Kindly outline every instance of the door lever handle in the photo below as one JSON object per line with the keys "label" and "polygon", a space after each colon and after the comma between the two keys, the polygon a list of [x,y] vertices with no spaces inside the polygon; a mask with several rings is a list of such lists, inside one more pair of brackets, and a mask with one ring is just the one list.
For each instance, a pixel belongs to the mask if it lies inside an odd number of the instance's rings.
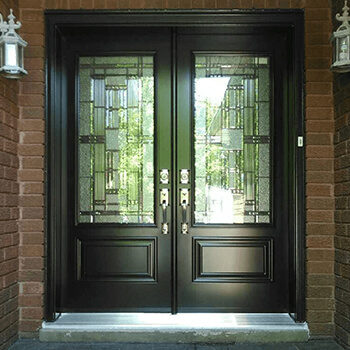
{"label": "door lever handle", "polygon": [[181,233],[184,234],[188,234],[187,209],[189,205],[189,190],[187,189],[181,189],[180,192],[180,196],[182,211],[181,229]]}
{"label": "door lever handle", "polygon": [[188,205],[185,200],[184,200],[181,205],[182,207],[182,221],[183,223],[187,222],[187,207]]}
{"label": "door lever handle", "polygon": [[160,199],[162,210],[162,225],[161,223],[162,230],[162,234],[168,234],[169,232],[169,226],[167,218],[167,209],[169,205],[168,195],[169,191],[168,189],[161,189],[160,192]]}

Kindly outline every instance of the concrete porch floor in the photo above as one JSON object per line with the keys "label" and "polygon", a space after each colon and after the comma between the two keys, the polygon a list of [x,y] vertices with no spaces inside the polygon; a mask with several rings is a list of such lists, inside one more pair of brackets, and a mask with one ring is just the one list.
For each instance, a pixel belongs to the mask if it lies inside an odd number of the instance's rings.
{"label": "concrete porch floor", "polygon": [[8,350],[343,350],[343,348],[334,341],[330,340],[310,340],[306,343],[296,343],[250,344],[246,343],[224,344],[212,344],[208,345],[204,344],[187,344],[157,343],[92,343],[88,342],[80,343],[65,343],[41,342],[37,339],[20,339]]}

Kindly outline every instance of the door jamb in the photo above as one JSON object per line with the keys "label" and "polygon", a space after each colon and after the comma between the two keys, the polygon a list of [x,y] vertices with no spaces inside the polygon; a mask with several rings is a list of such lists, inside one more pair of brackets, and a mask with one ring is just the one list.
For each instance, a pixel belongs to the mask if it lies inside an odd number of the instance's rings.
{"label": "door jamb", "polygon": [[[291,110],[291,130],[293,144],[290,148],[290,159],[295,165],[293,173],[293,183],[294,195],[293,202],[289,204],[295,209],[292,223],[293,231],[290,238],[290,244],[293,249],[290,265],[291,284],[295,287],[291,303],[295,307],[291,314],[297,322],[305,322],[305,157],[304,147],[297,147],[297,136],[304,136],[304,10],[141,10],[132,11],[84,10],[73,11],[53,10],[45,10],[46,32],[46,101],[46,124],[45,191],[45,316],[45,320],[52,323],[57,317],[56,300],[60,300],[56,287],[60,277],[59,272],[56,268],[60,258],[57,252],[59,248],[59,233],[61,229],[60,215],[61,211],[60,172],[60,159],[58,155],[61,148],[61,133],[60,116],[62,112],[60,104],[55,101],[60,101],[62,82],[64,75],[62,71],[62,60],[60,47],[64,44],[64,31],[72,27],[83,26],[94,27],[108,26],[112,27],[125,26],[181,27],[186,26],[233,26],[242,25],[246,27],[281,26],[289,30],[290,39],[293,46],[292,54],[293,58],[290,66],[291,76],[289,83],[289,103]],[[175,44],[173,39],[173,48]]]}

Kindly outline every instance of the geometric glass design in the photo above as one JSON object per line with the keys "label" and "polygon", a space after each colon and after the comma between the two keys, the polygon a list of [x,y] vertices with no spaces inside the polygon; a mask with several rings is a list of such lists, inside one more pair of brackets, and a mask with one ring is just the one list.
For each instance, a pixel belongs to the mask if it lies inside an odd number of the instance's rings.
{"label": "geometric glass design", "polygon": [[90,57],[80,57],[79,64],[79,180],[79,223],[154,223],[154,57],[150,55],[139,55],[137,56]]}
{"label": "geometric glass design", "polygon": [[195,54],[194,108],[195,194],[195,206],[194,211],[196,223],[239,224],[247,223],[251,224],[271,222],[271,175],[270,144],[271,134],[270,121],[271,117],[270,104],[270,74],[269,57],[257,57],[228,54]]}

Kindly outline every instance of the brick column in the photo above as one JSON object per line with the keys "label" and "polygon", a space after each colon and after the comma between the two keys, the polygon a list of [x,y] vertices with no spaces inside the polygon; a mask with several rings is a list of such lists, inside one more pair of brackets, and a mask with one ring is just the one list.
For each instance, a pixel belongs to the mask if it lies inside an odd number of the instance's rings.
{"label": "brick column", "polygon": [[[8,79],[1,77],[0,80],[0,350],[5,349],[15,341],[17,337],[19,316],[18,309],[18,250],[19,238],[17,221],[18,219],[18,199],[19,187],[17,181],[17,173],[19,164],[17,155],[17,151],[19,139],[18,130],[18,118],[19,114],[18,101],[18,93],[19,85],[18,81]],[[18,5],[18,1],[10,1],[0,0],[0,12],[6,21],[11,7],[14,11],[14,16],[19,17]]]}
{"label": "brick column", "polygon": [[[335,116],[335,133],[334,137],[335,153],[335,260],[335,334],[337,339],[346,349],[350,349],[350,202],[349,198],[350,190],[350,123],[349,115],[350,111],[350,73],[340,74],[334,73],[334,94]],[[345,2],[338,0],[333,0],[332,5],[333,9],[332,14],[334,29],[335,31],[341,22],[335,22],[334,17],[336,13],[342,13],[342,8]]]}
{"label": "brick column", "polygon": [[29,43],[25,53],[25,65],[29,75],[21,80],[20,88],[19,101],[21,108],[19,127],[20,135],[19,155],[20,165],[19,175],[20,187],[20,216],[19,227],[21,236],[20,251],[20,270],[19,274],[20,288],[20,323],[19,328],[20,334],[34,335],[40,325],[43,315],[43,287],[44,273],[43,269],[44,239],[44,222],[43,211],[44,199],[43,195],[44,187],[44,174],[43,170],[44,164],[44,60],[44,37],[43,10],[44,2],[40,0],[20,0],[21,20],[23,24],[23,38]]}

